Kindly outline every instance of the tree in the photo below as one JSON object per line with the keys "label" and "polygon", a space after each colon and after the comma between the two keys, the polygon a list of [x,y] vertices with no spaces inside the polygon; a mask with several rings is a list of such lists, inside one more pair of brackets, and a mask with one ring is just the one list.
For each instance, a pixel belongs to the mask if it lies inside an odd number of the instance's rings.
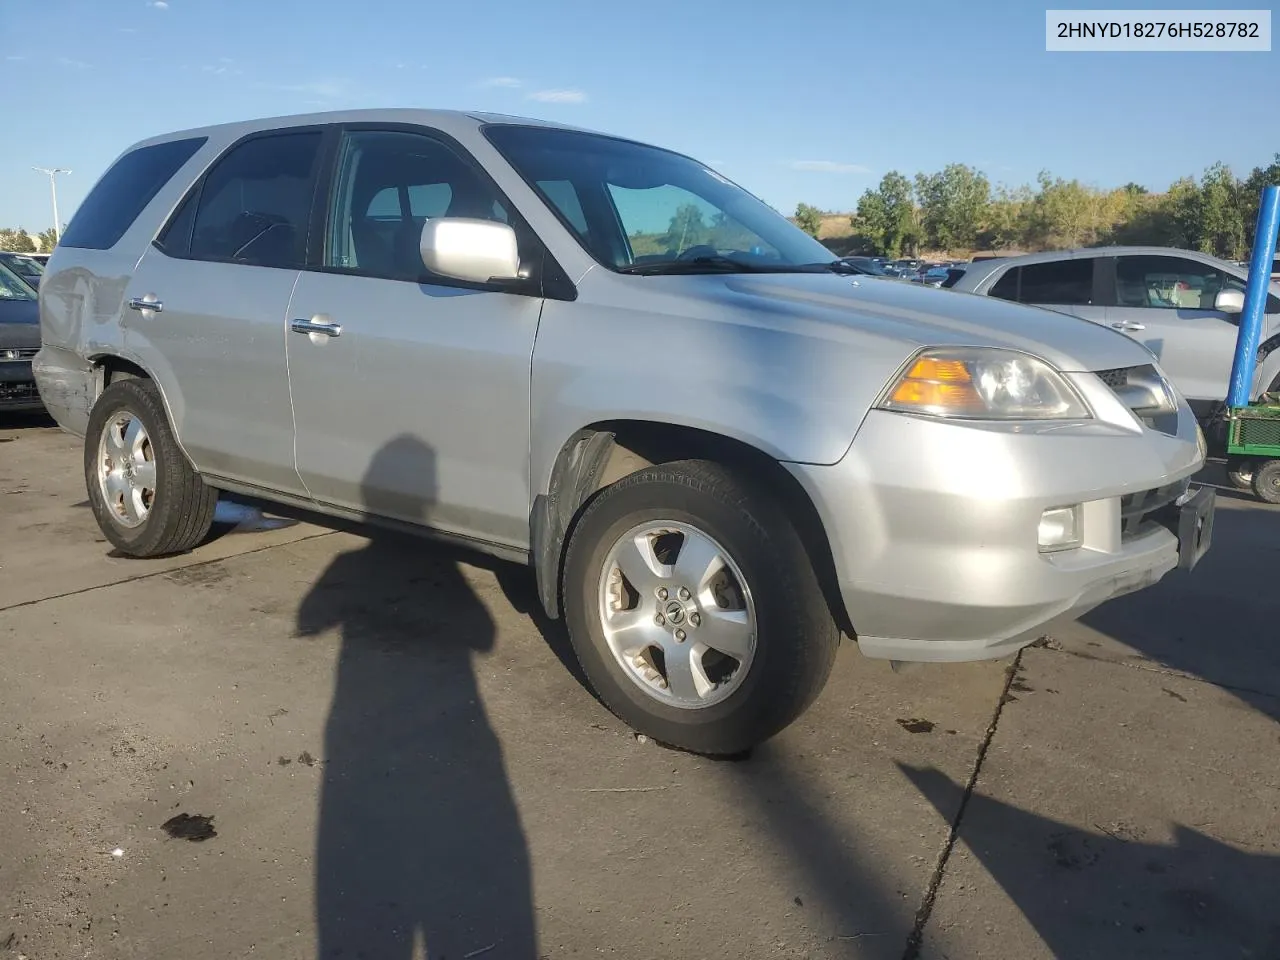
{"label": "tree", "polygon": [[930,175],[918,174],[916,178],[916,191],[920,199],[922,225],[931,244],[940,249],[972,248],[987,216],[990,199],[990,185],[985,175],[976,169],[963,164],[949,164],[940,172]]}
{"label": "tree", "polygon": [[23,228],[19,227],[15,230],[8,228],[0,230],[0,249],[24,253],[33,253],[37,251],[35,242]]}
{"label": "tree", "polygon": [[983,247],[995,250],[1022,247],[1027,241],[1033,198],[1031,189],[1024,185],[1012,189],[1002,184],[996,188],[987,209],[985,226],[978,236],[978,241]]}
{"label": "tree", "polygon": [[822,223],[822,213],[817,208],[805,203],[799,203],[796,208],[795,217],[796,224],[807,233],[816,238]]}
{"label": "tree", "polygon": [[1200,184],[1199,199],[1200,236],[1197,245],[1199,250],[1228,259],[1242,259],[1245,254],[1245,224],[1240,184],[1228,166],[1217,162],[1205,171]]}
{"label": "tree", "polygon": [[1252,249],[1259,205],[1263,188],[1272,185],[1280,185],[1280,152],[1274,155],[1272,163],[1265,167],[1256,167],[1242,185],[1241,192],[1241,215],[1244,220],[1247,248]]}
{"label": "tree", "polygon": [[709,236],[702,209],[695,203],[687,203],[679,206],[670,221],[668,229],[663,239],[667,249],[681,252],[694,246],[706,243]]}
{"label": "tree", "polygon": [[57,241],[57,236],[53,228],[49,228],[39,233],[37,237],[41,252],[47,253],[52,251]]}
{"label": "tree", "polygon": [[882,179],[878,189],[865,191],[860,199],[856,215],[851,218],[851,226],[870,240],[874,247],[889,257],[896,258],[904,252],[915,252],[921,237],[911,182],[898,171],[890,171]]}

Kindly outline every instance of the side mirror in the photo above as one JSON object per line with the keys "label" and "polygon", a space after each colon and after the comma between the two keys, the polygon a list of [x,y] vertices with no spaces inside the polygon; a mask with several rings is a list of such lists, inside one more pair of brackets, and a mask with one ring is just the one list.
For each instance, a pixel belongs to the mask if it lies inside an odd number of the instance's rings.
{"label": "side mirror", "polygon": [[423,263],[429,271],[446,277],[473,282],[503,281],[518,279],[520,262],[516,233],[509,225],[489,220],[458,218],[427,219],[420,240],[420,252]]}
{"label": "side mirror", "polygon": [[1214,301],[1214,309],[1229,314],[1238,314],[1243,311],[1244,301],[1244,295],[1241,291],[1233,289],[1224,289],[1217,294]]}

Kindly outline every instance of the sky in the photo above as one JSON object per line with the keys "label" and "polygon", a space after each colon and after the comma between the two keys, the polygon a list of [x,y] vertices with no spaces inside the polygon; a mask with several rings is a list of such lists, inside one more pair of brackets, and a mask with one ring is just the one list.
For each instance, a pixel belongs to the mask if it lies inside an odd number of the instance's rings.
{"label": "sky", "polygon": [[[708,163],[786,214],[801,200],[827,210],[852,210],[862,192],[893,168],[910,175],[960,161],[981,168],[994,183],[1031,183],[1040,169],[1107,188],[1134,181],[1158,190],[1221,159],[1242,175],[1280,153],[1279,53],[1047,53],[1044,5],[1021,0],[843,4],[749,0],[649,0],[645,3],[374,0],[0,0],[0,89],[6,90],[0,134],[0,225],[39,231],[52,223],[49,183],[33,166],[70,168],[58,181],[60,217],[66,223],[93,183],[121,151],[143,137],[210,123],[329,109],[401,106],[484,110],[557,120],[674,148]],[[1248,4],[1197,1],[1199,8],[1238,8]]]}

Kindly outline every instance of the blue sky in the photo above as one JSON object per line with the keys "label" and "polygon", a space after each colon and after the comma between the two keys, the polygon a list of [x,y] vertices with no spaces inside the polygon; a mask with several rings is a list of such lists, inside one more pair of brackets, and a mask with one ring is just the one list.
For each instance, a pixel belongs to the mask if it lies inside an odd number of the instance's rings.
{"label": "blue sky", "polygon": [[[0,154],[0,225],[21,225],[34,232],[52,223],[47,182],[31,166],[68,166],[74,173],[58,179],[64,221],[114,156],[134,140],[170,130],[249,117],[363,106],[419,106],[489,110],[561,120],[677,148],[710,163],[786,213],[800,200],[845,211],[888,170],[933,171],[954,160],[980,166],[994,182],[1029,183],[1042,168],[1107,187],[1135,180],[1156,189],[1222,159],[1244,174],[1280,150],[1280,53],[1051,54],[1044,51],[1044,5],[1020,0],[854,4],[689,0],[636,3],[381,0],[0,0],[0,83],[7,92]],[[1248,6],[1198,1],[1200,8]]]}

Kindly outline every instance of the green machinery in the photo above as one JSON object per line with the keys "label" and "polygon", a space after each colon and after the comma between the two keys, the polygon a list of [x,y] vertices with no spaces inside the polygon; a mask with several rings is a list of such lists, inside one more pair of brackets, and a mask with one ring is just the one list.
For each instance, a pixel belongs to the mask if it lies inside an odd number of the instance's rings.
{"label": "green machinery", "polygon": [[1280,504],[1280,397],[1268,393],[1259,401],[1248,406],[1227,409],[1227,470],[1232,483],[1238,487],[1252,489],[1256,496],[1268,503]]}

